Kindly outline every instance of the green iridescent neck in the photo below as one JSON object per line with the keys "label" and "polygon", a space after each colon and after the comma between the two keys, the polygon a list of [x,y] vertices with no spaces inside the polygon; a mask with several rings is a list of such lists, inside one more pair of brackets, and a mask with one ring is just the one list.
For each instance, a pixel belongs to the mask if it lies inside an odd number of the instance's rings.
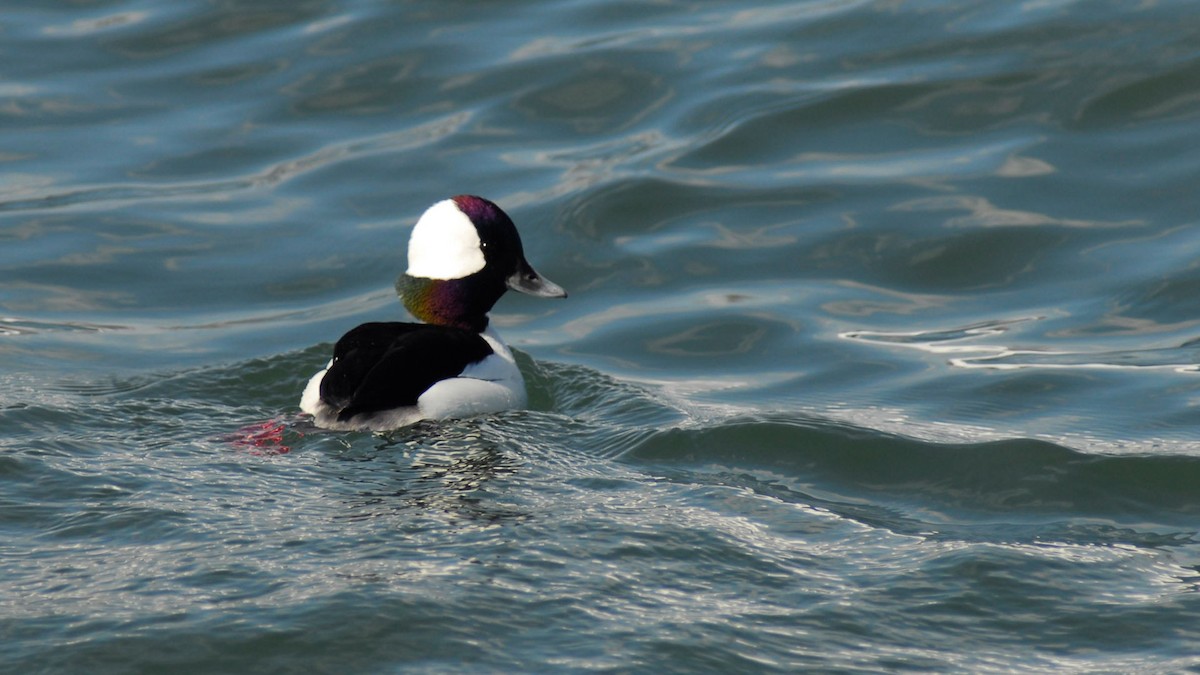
{"label": "green iridescent neck", "polygon": [[457,327],[481,333],[488,325],[487,313],[496,299],[486,303],[472,302],[471,278],[446,280],[412,277],[405,273],[396,281],[396,289],[405,307],[416,319],[429,324]]}

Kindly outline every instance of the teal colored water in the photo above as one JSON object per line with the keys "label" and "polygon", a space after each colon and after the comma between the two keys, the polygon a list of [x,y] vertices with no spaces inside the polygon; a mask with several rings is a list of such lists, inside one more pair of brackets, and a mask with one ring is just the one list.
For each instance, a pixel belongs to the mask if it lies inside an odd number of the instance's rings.
{"label": "teal colored water", "polygon": [[[1200,20],[1191,2],[802,1],[798,2],[227,2],[11,2],[0,15],[0,622],[0,664],[16,673],[453,672],[868,672],[1200,672],[1200,453],[1196,446],[1200,380],[1200,198]],[[572,293],[564,302],[505,296],[493,321],[516,350],[530,389],[531,409],[376,434],[314,432],[295,417],[301,391],[343,332],[360,322],[404,318],[391,286],[403,269],[408,229],[429,203],[466,191],[495,199],[517,220],[532,265]]]}

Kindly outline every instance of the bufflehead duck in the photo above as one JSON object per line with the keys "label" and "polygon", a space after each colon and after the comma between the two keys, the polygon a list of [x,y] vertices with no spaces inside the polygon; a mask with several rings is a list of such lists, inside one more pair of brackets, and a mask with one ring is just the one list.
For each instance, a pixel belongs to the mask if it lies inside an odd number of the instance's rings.
{"label": "bufflehead duck", "polygon": [[512,354],[489,325],[487,313],[508,288],[537,297],[566,298],[565,290],[536,273],[525,259],[522,244],[513,222],[495,203],[477,196],[461,195],[434,204],[419,218],[410,235],[407,270],[395,284],[406,309],[422,323],[386,322],[365,323],[347,332],[335,345],[332,360],[308,382],[299,407],[313,416],[316,426],[340,430],[390,430],[422,420],[453,418],[522,407],[527,399],[524,382]]}

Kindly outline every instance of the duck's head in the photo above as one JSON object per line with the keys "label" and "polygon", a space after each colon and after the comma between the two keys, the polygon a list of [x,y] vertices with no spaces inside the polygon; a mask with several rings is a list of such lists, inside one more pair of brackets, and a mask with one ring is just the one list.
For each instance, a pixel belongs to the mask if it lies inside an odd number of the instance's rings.
{"label": "duck's head", "polygon": [[408,251],[408,270],[397,280],[396,287],[405,306],[413,316],[427,323],[459,327],[481,332],[488,324],[487,313],[508,288],[537,297],[567,297],[563,289],[538,274],[525,259],[519,235],[510,217],[494,203],[479,196],[461,195],[435,203],[420,218],[411,232]]}

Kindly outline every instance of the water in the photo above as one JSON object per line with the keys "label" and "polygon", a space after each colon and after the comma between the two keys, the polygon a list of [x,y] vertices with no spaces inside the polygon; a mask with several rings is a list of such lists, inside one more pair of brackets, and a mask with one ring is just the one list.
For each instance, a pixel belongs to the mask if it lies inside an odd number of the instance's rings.
{"label": "water", "polygon": [[[1200,671],[1200,454],[1194,445],[1200,356],[1197,97],[1200,21],[1187,2],[546,2],[131,2],[11,2],[0,18],[0,657],[8,672],[311,672]],[[294,418],[301,389],[343,331],[360,322],[403,317],[390,286],[402,269],[408,227],[430,202],[465,191],[494,198],[516,218],[532,264],[572,293],[566,302],[504,297],[493,320],[520,353],[532,409],[375,435],[313,432]]]}

